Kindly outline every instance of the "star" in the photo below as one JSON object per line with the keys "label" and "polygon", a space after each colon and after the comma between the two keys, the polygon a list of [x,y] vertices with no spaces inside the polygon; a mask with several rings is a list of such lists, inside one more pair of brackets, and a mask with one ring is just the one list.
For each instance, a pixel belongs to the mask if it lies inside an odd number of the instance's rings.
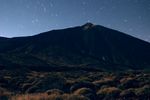
{"label": "star", "polygon": [[58,14],[56,12],[55,16],[58,17]]}
{"label": "star", "polygon": [[26,8],[29,9],[30,7],[30,5],[26,5]]}
{"label": "star", "polygon": [[84,15],[86,15],[86,12],[84,11],[81,13]]}
{"label": "star", "polygon": [[108,27],[112,27],[112,25],[111,24],[107,24]]}
{"label": "star", "polygon": [[45,7],[43,7],[43,11],[46,13],[47,12],[47,8]]}
{"label": "star", "polygon": [[34,19],[30,22],[34,24],[39,22],[39,19],[35,18],[37,19]]}
{"label": "star", "polygon": [[92,22],[89,20],[91,19],[87,20],[88,23]]}
{"label": "star", "polygon": [[49,15],[52,17],[55,15],[52,13]]}
{"label": "star", "polygon": [[86,5],[86,2],[84,1],[83,0],[82,5]]}
{"label": "star", "polygon": [[142,16],[138,16],[138,19],[141,20],[142,18]]}
{"label": "star", "polygon": [[129,21],[126,19],[124,19],[123,22],[126,23]]}
{"label": "star", "polygon": [[130,30],[132,33],[133,29],[134,28],[129,28],[129,32]]}
{"label": "star", "polygon": [[53,7],[54,6],[53,3],[50,3],[50,7]]}

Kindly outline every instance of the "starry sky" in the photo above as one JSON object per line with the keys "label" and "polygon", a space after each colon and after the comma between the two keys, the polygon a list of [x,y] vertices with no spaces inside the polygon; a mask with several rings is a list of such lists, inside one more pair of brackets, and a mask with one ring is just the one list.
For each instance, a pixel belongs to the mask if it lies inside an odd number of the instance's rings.
{"label": "starry sky", "polygon": [[0,0],[0,36],[9,37],[28,36],[55,29],[59,29],[76,26],[82,25],[88,22],[93,22],[91,23],[102,25],[106,27],[121,31],[131,35],[142,39],[150,42],[150,0]]}

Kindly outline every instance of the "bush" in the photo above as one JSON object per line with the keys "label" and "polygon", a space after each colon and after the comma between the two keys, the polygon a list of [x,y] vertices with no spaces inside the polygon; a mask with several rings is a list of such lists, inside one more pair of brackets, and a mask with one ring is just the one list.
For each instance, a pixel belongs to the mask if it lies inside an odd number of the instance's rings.
{"label": "bush", "polygon": [[93,90],[94,92],[95,90],[95,85],[89,82],[79,82],[75,83],[75,84],[71,86],[70,91],[71,92],[73,93],[75,90],[82,88],[89,88]]}
{"label": "bush", "polygon": [[119,95],[121,91],[121,90],[115,87],[108,87],[110,88],[105,88],[98,91],[97,94],[99,99],[107,99],[108,100],[113,99],[119,97]]}
{"label": "bush", "polygon": [[[70,94],[65,94],[62,96],[63,100],[91,100],[88,98],[83,96],[77,95],[72,95],[74,94],[68,95]],[[50,100],[51,100],[51,99],[50,98]]]}
{"label": "bush", "polygon": [[35,86],[33,86],[29,88],[26,90],[26,93],[34,93],[39,92],[38,89],[39,91],[39,87]]}
{"label": "bush", "polygon": [[66,80],[66,82],[63,89],[64,92],[69,93],[70,92],[70,88],[75,82],[71,80]]}
{"label": "bush", "polygon": [[114,81],[116,80],[110,79],[106,79],[102,80],[94,81],[93,84],[94,84],[98,87],[96,88],[101,88],[103,86],[110,86],[108,87],[113,86],[115,86],[117,82]]}
{"label": "bush", "polygon": [[96,100],[96,93],[92,90],[89,88],[81,88],[77,90],[73,93],[76,95],[82,95],[89,98],[91,100]]}
{"label": "bush", "polygon": [[131,78],[124,78],[120,80],[120,84],[121,83],[119,87],[122,89],[136,88],[139,87],[139,81],[135,80],[137,79]]}
{"label": "bush", "polygon": [[60,95],[64,94],[64,92],[58,89],[50,89],[52,90],[48,90],[45,92],[49,95],[56,94],[56,95]]}
{"label": "bush", "polygon": [[35,85],[34,83],[33,86],[29,88],[26,92],[29,93],[31,93],[44,92],[50,89],[58,89],[62,90],[64,87],[65,81],[66,83],[65,79],[61,78],[62,77],[52,76],[47,76],[49,77],[41,78],[39,79],[37,83],[36,81]]}
{"label": "bush", "polygon": [[33,84],[30,83],[26,83],[22,85],[22,91],[25,92],[31,87],[32,87]]}
{"label": "bush", "polygon": [[135,92],[134,94],[134,89],[130,88],[132,89],[129,89],[125,90],[120,93],[120,97],[123,98],[128,99],[136,97]]}
{"label": "bush", "polygon": [[139,98],[144,99],[142,100],[146,99],[150,99],[150,86],[148,85],[146,85],[141,88],[139,88],[135,89],[135,93],[138,97]]}
{"label": "bush", "polygon": [[[86,97],[77,95],[74,95],[70,94],[72,95],[67,94],[59,95],[55,94],[49,95],[42,93],[44,94],[39,94],[41,93],[37,94],[33,94],[19,95],[11,97],[10,100],[90,100]],[[0,100],[4,100],[2,99],[0,99]]]}

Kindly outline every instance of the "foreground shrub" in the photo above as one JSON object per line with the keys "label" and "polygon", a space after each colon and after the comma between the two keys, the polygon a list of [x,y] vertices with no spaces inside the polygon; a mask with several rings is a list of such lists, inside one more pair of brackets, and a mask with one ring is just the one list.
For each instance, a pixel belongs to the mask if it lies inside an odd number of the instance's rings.
{"label": "foreground shrub", "polygon": [[122,89],[136,88],[139,87],[139,81],[135,80],[137,79],[131,78],[124,78],[120,80],[120,84],[121,83],[119,87]]}
{"label": "foreground shrub", "polygon": [[105,88],[98,91],[97,94],[99,99],[104,99],[108,100],[117,98],[118,96],[119,98],[119,95],[121,91],[121,90],[115,87],[108,87],[110,88]]}
{"label": "foreground shrub", "polygon": [[68,95],[70,94],[66,94],[62,95],[63,100],[91,100],[89,98],[79,95],[73,95],[75,94]]}
{"label": "foreground shrub", "polygon": [[71,92],[73,93],[75,90],[82,88],[89,88],[93,90],[94,92],[95,90],[95,85],[89,82],[79,82],[75,83],[75,84],[71,86],[70,91]]}
{"label": "foreground shrub", "polygon": [[146,85],[141,88],[139,88],[135,89],[135,93],[138,97],[139,98],[143,99],[144,100],[150,99],[150,86],[148,85]]}
{"label": "foreground shrub", "polygon": [[23,92],[27,91],[27,92],[31,90],[27,90],[31,87],[32,87],[33,84],[29,83],[24,84],[22,86],[22,90]]}
{"label": "foreground shrub", "polygon": [[58,89],[50,89],[52,90],[48,90],[45,92],[49,95],[56,94],[56,95],[60,95],[64,94],[64,92]]}
{"label": "foreground shrub", "polygon": [[26,92],[27,93],[31,93],[44,92],[50,89],[58,89],[62,90],[64,86],[65,82],[65,79],[57,76],[50,76],[43,78],[39,79],[39,81],[37,83],[33,84],[33,86],[29,88]]}
{"label": "foreground shrub", "polygon": [[32,94],[20,95],[14,96],[9,99],[14,100],[90,100],[88,98],[83,96],[77,95],[72,95],[66,94],[60,95],[54,94],[48,95],[45,93],[41,94]]}
{"label": "foreground shrub", "polygon": [[98,87],[96,88],[101,88],[103,86],[110,86],[108,87],[112,86],[115,86],[117,82],[116,83],[114,79],[107,79],[106,77],[106,79],[94,81],[93,84],[94,84]]}
{"label": "foreground shrub", "polygon": [[89,98],[91,100],[96,100],[96,93],[92,90],[89,88],[81,88],[77,90],[73,93],[76,95],[82,95]]}
{"label": "foreground shrub", "polygon": [[120,93],[120,97],[126,99],[126,100],[136,97],[135,92],[134,94],[134,89],[130,88],[132,89],[129,89],[125,90]]}
{"label": "foreground shrub", "polygon": [[29,88],[26,90],[26,93],[35,93],[40,91],[38,86],[33,86]]}

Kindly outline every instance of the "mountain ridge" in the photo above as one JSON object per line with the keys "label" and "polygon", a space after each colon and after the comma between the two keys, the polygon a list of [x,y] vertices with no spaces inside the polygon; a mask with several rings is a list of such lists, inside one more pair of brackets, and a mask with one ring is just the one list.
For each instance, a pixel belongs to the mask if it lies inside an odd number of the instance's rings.
{"label": "mountain ridge", "polygon": [[43,66],[48,66],[44,68],[61,67],[67,67],[67,68],[71,67],[105,69],[142,69],[150,67],[150,44],[147,42],[121,32],[98,25],[95,25],[91,23],[87,23],[84,25],[70,28],[58,30],[54,30],[38,34],[33,36],[19,37],[3,39],[0,38],[0,46],[1,44],[0,53],[0,66],[9,66],[13,65],[34,67]]}

